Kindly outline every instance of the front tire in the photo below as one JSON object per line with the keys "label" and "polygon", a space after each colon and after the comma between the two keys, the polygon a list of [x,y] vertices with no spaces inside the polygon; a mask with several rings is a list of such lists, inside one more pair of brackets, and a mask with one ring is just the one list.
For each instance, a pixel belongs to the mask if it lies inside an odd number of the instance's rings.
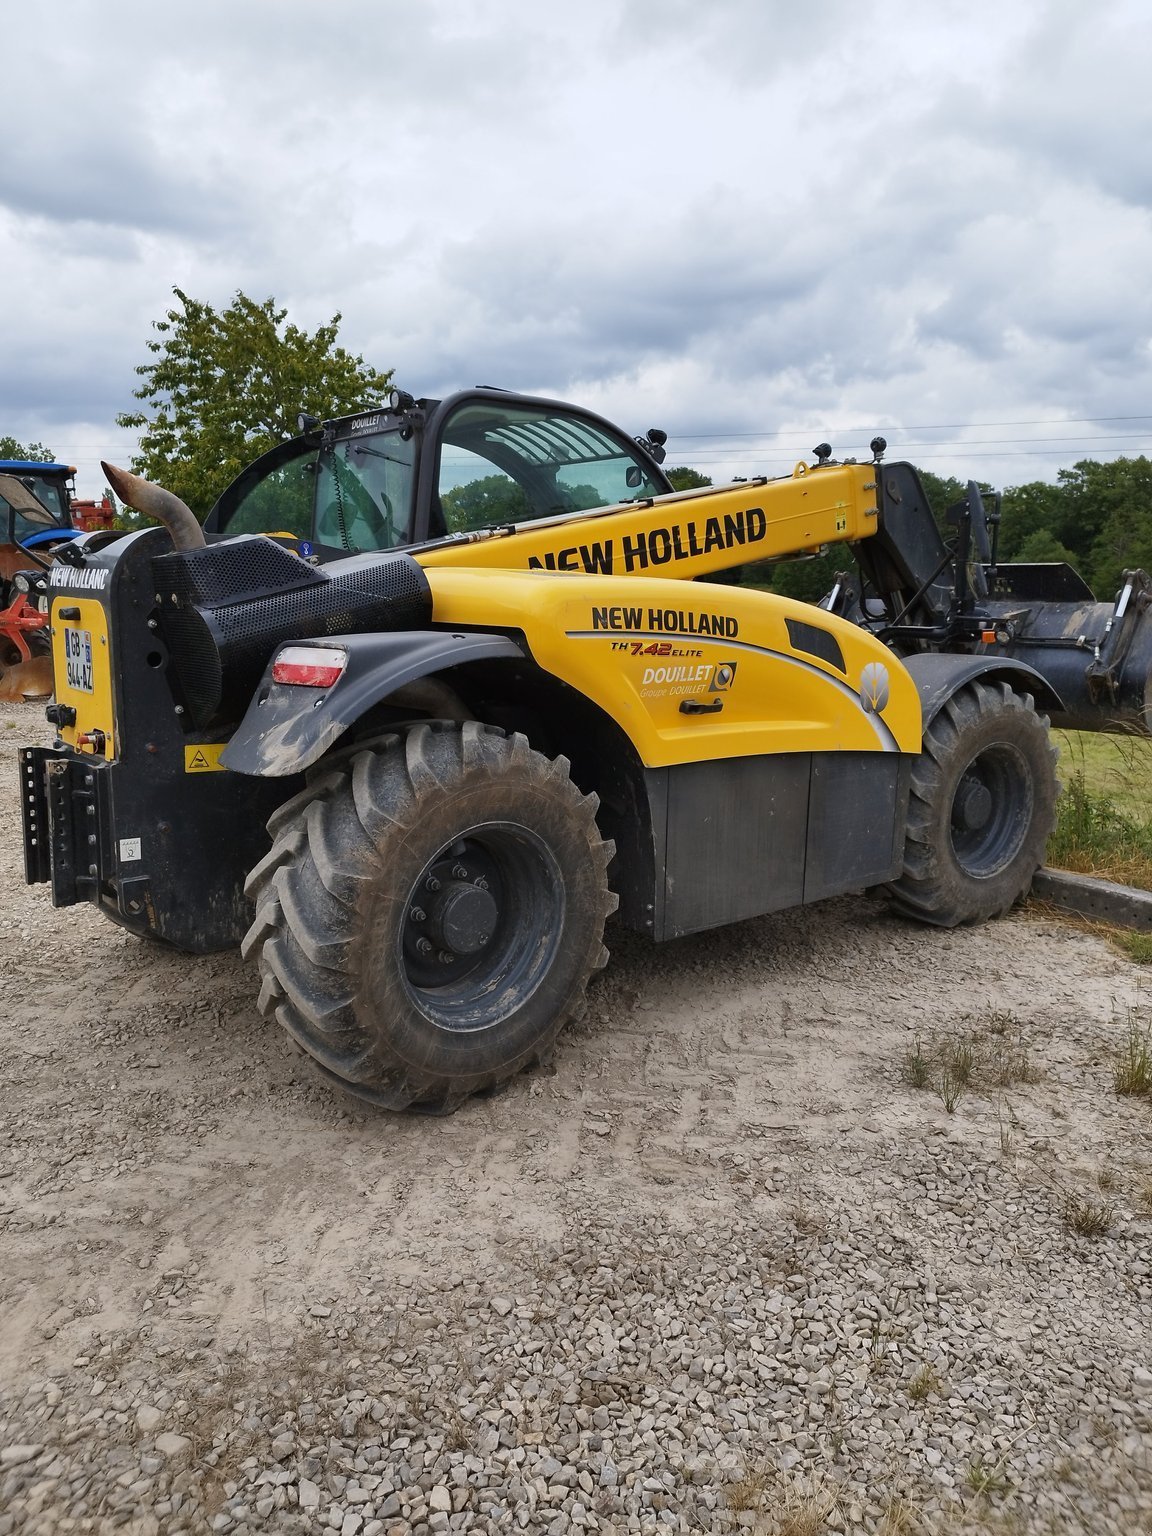
{"label": "front tire", "polygon": [[1054,824],[1058,785],[1047,721],[1036,713],[1031,696],[1016,694],[1008,685],[973,682],[960,689],[941,709],[925,732],[922,753],[912,766],[903,873],[886,891],[894,906],[907,916],[942,927],[974,924],[1003,914],[1029,890]]}
{"label": "front tire", "polygon": [[471,722],[458,726],[436,721],[338,759],[268,822],[274,847],[249,878],[247,889],[258,909],[243,950],[258,955],[262,978],[261,1003],[344,1089],[385,1107],[450,1111],[469,1095],[494,1086],[547,1055],[564,1023],[580,1010],[588,976],[608,958],[602,942],[604,921],[617,904],[605,880],[613,844],[601,840],[595,821],[597,801],[571,784],[565,759],[550,760],[532,750],[525,739]]}

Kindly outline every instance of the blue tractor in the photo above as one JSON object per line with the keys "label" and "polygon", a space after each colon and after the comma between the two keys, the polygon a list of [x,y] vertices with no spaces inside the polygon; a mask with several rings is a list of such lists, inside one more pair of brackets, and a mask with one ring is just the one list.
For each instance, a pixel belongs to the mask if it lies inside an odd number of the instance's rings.
{"label": "blue tractor", "polygon": [[73,524],[73,467],[61,463],[0,459],[0,700],[20,702],[23,698],[47,696],[52,690],[46,603],[41,607],[42,574],[50,563],[53,549],[78,536],[84,529]]}

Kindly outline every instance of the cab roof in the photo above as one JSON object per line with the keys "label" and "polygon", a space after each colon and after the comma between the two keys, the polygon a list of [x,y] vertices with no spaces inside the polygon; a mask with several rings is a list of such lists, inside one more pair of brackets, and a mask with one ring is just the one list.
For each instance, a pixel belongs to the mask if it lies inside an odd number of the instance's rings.
{"label": "cab roof", "polygon": [[62,474],[66,475],[72,473],[72,467],[63,463],[36,461],[0,460],[0,472],[7,473],[20,473],[35,472],[45,474]]}

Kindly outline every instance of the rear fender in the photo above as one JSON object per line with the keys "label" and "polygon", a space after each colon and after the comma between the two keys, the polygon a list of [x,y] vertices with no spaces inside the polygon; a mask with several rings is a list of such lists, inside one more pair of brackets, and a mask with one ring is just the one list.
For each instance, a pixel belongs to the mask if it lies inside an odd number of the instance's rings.
{"label": "rear fender", "polygon": [[273,655],[244,718],[221,755],[220,762],[232,771],[259,776],[278,777],[296,774],[311,766],[375,705],[409,685],[445,669],[484,659],[524,659],[524,647],[505,635],[481,632],[404,631],[391,633],[320,636],[314,643],[345,650],[349,661],[338,682],[326,689],[273,682]]}
{"label": "rear fender", "polygon": [[933,653],[904,658],[904,665],[916,684],[920,697],[924,732],[943,706],[962,687],[978,678],[984,681],[1005,681],[1016,691],[1031,694],[1040,709],[1060,711],[1063,707],[1060,696],[1041,674],[1026,663],[1000,657],[945,653]]}

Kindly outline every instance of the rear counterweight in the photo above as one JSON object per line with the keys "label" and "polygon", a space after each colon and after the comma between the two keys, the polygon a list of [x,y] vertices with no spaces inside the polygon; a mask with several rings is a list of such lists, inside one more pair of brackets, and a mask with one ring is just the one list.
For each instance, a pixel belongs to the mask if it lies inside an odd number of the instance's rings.
{"label": "rear counterweight", "polygon": [[[85,716],[85,698],[73,688],[78,717],[65,723],[53,748],[26,748],[21,755],[26,876],[30,883],[49,882],[56,907],[90,900],[127,929],[162,939],[188,952],[206,952],[236,945],[251,920],[251,909],[243,893],[244,878],[270,847],[264,824],[277,804],[299,787],[298,779],[265,780],[229,772],[218,765],[226,734],[186,729],[186,716],[169,682],[169,653],[157,630],[152,556],[167,547],[166,533],[150,530],[86,555],[85,569],[107,577],[85,588],[87,607],[100,606],[84,627],[96,635],[95,653],[108,652],[112,719],[96,727]],[[57,609],[69,607],[66,575],[53,599],[54,626],[74,621],[57,617]]]}

